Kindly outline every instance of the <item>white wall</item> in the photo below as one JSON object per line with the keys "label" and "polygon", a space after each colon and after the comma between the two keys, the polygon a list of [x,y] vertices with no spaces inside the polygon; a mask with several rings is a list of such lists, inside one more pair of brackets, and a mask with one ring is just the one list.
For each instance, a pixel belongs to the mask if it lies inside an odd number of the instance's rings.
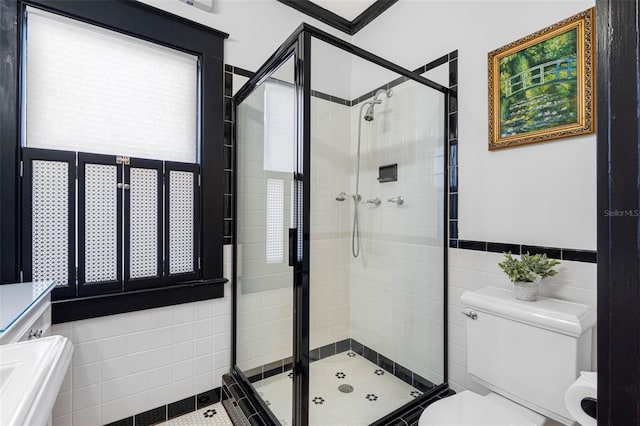
{"label": "white wall", "polygon": [[[107,424],[221,386],[221,378],[230,368],[230,353],[231,307],[230,284],[225,284],[225,298],[184,304],[54,325],[50,333],[67,337],[75,345],[72,361],[53,409],[53,425],[73,425],[78,426]],[[225,270],[231,271],[230,246],[226,246]]]}

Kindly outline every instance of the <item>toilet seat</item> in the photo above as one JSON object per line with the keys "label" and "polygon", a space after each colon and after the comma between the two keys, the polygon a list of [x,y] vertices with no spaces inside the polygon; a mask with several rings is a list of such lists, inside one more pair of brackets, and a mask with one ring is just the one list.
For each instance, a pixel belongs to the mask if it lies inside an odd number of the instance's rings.
{"label": "toilet seat", "polygon": [[420,417],[418,426],[539,426],[544,422],[535,421],[522,413],[511,409],[487,397],[482,396],[470,391],[465,391],[440,400],[428,406]]}

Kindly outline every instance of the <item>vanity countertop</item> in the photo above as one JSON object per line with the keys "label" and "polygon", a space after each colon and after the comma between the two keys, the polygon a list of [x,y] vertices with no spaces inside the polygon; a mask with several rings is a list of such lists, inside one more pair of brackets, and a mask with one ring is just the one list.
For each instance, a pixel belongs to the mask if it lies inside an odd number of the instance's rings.
{"label": "vanity countertop", "polygon": [[28,312],[52,291],[55,285],[55,281],[41,281],[37,282],[31,282],[0,285],[0,335],[6,331],[24,315]]}

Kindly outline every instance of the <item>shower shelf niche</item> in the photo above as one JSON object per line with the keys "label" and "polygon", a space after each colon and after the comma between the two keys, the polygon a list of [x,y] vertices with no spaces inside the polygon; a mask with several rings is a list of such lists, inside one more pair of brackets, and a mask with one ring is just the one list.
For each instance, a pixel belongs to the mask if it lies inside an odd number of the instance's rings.
{"label": "shower shelf niche", "polygon": [[381,183],[392,182],[397,181],[397,162],[396,164],[381,166],[379,168],[379,177],[376,179]]}

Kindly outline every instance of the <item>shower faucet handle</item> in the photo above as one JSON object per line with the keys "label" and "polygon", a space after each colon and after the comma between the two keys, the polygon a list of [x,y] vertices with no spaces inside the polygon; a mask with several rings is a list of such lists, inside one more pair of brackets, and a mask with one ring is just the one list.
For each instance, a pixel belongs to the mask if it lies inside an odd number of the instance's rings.
{"label": "shower faucet handle", "polygon": [[388,202],[395,203],[399,206],[403,205],[404,204],[404,200],[403,196],[397,196],[387,200]]}
{"label": "shower faucet handle", "polygon": [[366,203],[370,204],[374,204],[376,207],[381,205],[381,201],[382,202],[380,198],[376,197],[377,198],[367,200]]}

